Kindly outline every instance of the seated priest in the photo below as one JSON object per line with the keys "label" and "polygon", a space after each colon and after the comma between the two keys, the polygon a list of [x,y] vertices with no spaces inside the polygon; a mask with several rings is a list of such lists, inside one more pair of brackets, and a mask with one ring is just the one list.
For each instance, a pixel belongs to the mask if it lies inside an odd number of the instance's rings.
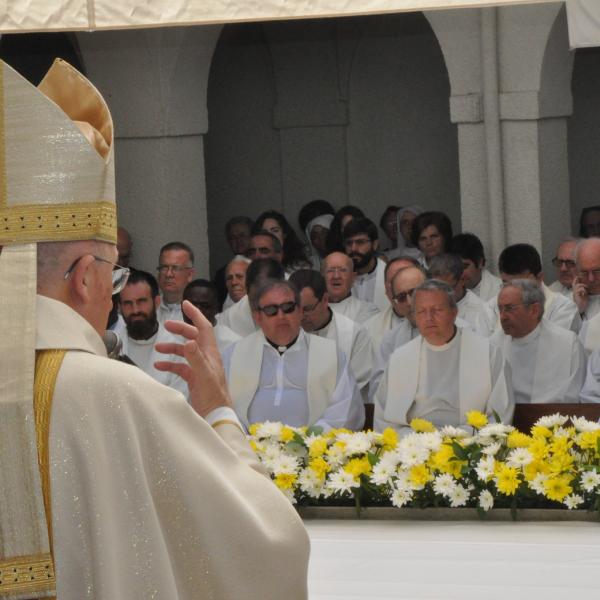
{"label": "seated priest", "polygon": [[305,332],[325,338],[333,340],[338,348],[350,361],[350,368],[364,399],[368,398],[367,389],[371,376],[373,355],[371,340],[364,328],[350,319],[341,314],[332,311],[329,305],[324,277],[318,271],[307,269],[301,269],[293,273],[290,277],[290,282],[294,284],[300,292],[301,320],[301,326]]}
{"label": "seated priest", "polygon": [[553,283],[548,286],[551,291],[559,293],[573,300],[573,284],[576,277],[576,269],[575,254],[578,243],[578,239],[573,237],[566,237],[559,245],[557,249],[556,256],[551,260],[556,272],[557,278]]}
{"label": "seated priest", "polygon": [[291,282],[278,280],[264,280],[258,287],[251,289],[250,296],[254,318],[260,329],[226,349],[223,358],[230,393],[237,414],[246,427],[255,422],[279,421],[292,426],[318,425],[325,429],[336,428],[360,429],[364,421],[364,410],[360,393],[343,352],[338,350],[333,340],[305,333],[301,328],[300,294]]}
{"label": "seated priest", "polygon": [[[519,243],[507,247],[501,252],[498,262],[498,266],[501,278],[504,283],[510,282],[514,279],[528,279],[537,284],[542,290],[545,297],[544,319],[548,320],[564,328],[578,333],[581,326],[581,318],[577,307],[573,301],[559,293],[551,291],[543,282],[543,275],[541,259],[537,250],[531,244]],[[488,307],[494,312],[496,324],[494,330],[501,330],[497,298],[488,302]]]}
{"label": "seated priest", "polygon": [[580,401],[583,403],[600,403],[600,347],[592,352],[587,361],[585,379],[580,394]]}
{"label": "seated priest", "polygon": [[[244,337],[258,330],[258,326],[254,321],[248,293],[235,304],[223,312],[218,314],[216,317],[218,324],[227,327],[240,337]],[[259,258],[252,261],[246,272],[246,285],[248,292],[254,287],[260,284],[263,279],[274,279],[283,280],[285,276],[285,272],[283,267],[277,259],[271,258]]]}
{"label": "seated priest", "polygon": [[333,252],[324,259],[321,265],[321,272],[325,278],[330,308],[336,312],[345,316],[358,323],[362,324],[372,316],[378,314],[378,308],[373,304],[359,299],[351,293],[356,275],[352,259],[346,254],[339,252]]}
{"label": "seated priest", "polygon": [[374,428],[379,431],[391,426],[401,433],[408,432],[411,419],[420,418],[428,420],[438,427],[446,425],[466,427],[466,413],[475,409],[491,416],[495,410],[503,422],[511,422],[514,406],[509,378],[501,351],[491,344],[489,340],[465,328],[456,327],[457,309],[452,290],[445,282],[429,279],[414,290],[413,309],[420,336],[395,350],[390,359],[374,396],[375,409]]}
{"label": "seated priest", "polygon": [[600,347],[600,238],[590,238],[580,241],[577,246],[575,254],[576,266],[576,276],[573,283],[573,298],[583,319],[582,327],[579,333],[579,337],[587,353],[590,354]]}
{"label": "seated priest", "polygon": [[225,287],[227,291],[226,297],[222,307],[223,311],[229,308],[234,304],[240,301],[247,294],[246,285],[246,273],[248,266],[251,262],[249,258],[241,255],[235,255],[225,267],[224,274]]}
{"label": "seated priest", "polygon": [[502,349],[504,357],[510,367],[515,403],[569,403],[578,402],[585,374],[586,360],[582,345],[574,333],[543,318],[545,297],[538,284],[528,280],[515,279],[504,285],[498,296],[498,308],[502,329],[492,336],[491,341]]}
{"label": "seated priest", "polygon": [[[224,349],[242,338],[226,326],[217,323],[216,319],[219,303],[217,286],[213,282],[203,279],[195,279],[186,286],[183,295],[183,299],[188,301],[198,308],[213,327],[213,332],[215,336],[219,351],[222,353]],[[183,318],[185,322],[191,325],[191,319],[183,313]]]}
{"label": "seated priest", "polygon": [[407,256],[401,256],[391,260],[386,265],[384,274],[385,284],[385,293],[388,303],[388,305],[386,309],[370,318],[365,324],[365,328],[369,334],[372,340],[374,351],[377,352],[384,336],[387,332],[393,329],[402,322],[405,317],[401,309],[393,300],[393,296],[391,288],[391,282],[395,275],[401,270],[408,267],[420,267],[420,263],[414,258]]}

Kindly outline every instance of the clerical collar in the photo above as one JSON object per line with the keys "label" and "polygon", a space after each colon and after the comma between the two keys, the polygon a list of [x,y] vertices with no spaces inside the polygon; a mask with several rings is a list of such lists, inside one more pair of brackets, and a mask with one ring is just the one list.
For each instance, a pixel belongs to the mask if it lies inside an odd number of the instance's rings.
{"label": "clerical collar", "polygon": [[277,350],[280,355],[293,346],[297,341],[299,336],[296,336],[293,341],[286,345],[279,345],[273,342],[267,338],[265,337],[266,340],[269,344],[271,346],[276,350]]}
{"label": "clerical collar", "polygon": [[330,307],[328,309],[329,314],[325,323],[319,328],[314,331],[316,332],[314,333],[319,332],[328,327],[332,320],[333,316],[333,312]]}
{"label": "clerical collar", "polygon": [[454,328],[454,332],[451,338],[445,343],[441,345],[434,345],[430,343],[424,338],[423,339],[425,344],[427,348],[437,352],[438,351],[442,351],[446,350],[451,347],[455,344],[458,338],[457,333],[458,333],[458,329],[455,324]]}

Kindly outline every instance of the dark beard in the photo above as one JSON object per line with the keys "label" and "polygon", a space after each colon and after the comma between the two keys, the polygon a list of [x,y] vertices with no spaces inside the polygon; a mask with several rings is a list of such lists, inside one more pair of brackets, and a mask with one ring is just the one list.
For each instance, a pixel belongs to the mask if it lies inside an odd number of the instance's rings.
{"label": "dark beard", "polygon": [[156,315],[155,313],[149,317],[145,317],[142,319],[131,320],[131,316],[126,322],[127,331],[130,338],[137,340],[146,340],[152,337],[158,331],[158,323],[156,319]]}
{"label": "dark beard", "polygon": [[[363,268],[367,266],[375,254],[372,251],[366,254],[353,253],[349,256],[352,258],[354,265],[354,270],[356,271]],[[359,260],[355,260],[356,257]]]}

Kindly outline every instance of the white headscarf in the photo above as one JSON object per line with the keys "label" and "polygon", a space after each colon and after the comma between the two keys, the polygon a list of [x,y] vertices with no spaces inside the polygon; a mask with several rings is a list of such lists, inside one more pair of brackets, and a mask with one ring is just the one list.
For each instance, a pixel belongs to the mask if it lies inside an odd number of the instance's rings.
{"label": "white headscarf", "polygon": [[308,241],[309,259],[314,269],[319,270],[320,268],[321,258],[318,252],[314,247],[311,240],[311,232],[314,227],[318,225],[326,229],[330,229],[331,223],[335,217],[331,214],[323,214],[325,215],[320,215],[312,219],[307,225],[305,230],[305,234]]}

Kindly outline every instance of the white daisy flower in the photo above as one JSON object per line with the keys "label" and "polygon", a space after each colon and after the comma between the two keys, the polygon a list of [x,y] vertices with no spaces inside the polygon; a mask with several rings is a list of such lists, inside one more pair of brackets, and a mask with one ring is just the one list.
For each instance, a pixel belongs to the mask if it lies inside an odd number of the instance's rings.
{"label": "white daisy flower", "polygon": [[568,438],[570,437],[570,432],[566,429],[561,426],[554,431],[554,434],[555,438],[561,437]]}
{"label": "white daisy flower", "polygon": [[451,474],[441,474],[437,475],[434,481],[433,486],[434,491],[438,494],[448,497],[453,493],[457,485],[457,484]]}
{"label": "white daisy flower", "polygon": [[569,417],[558,414],[560,413],[556,413],[552,415],[547,415],[542,417],[536,421],[535,425],[548,428],[550,429],[556,426],[562,426],[568,421]]}
{"label": "white daisy flower", "polygon": [[586,432],[595,431],[600,429],[600,423],[591,421],[589,421],[583,417],[570,416],[570,418],[575,428],[579,432]]}
{"label": "white daisy flower", "polygon": [[494,503],[494,499],[492,494],[487,490],[483,490],[479,496],[479,505],[484,511],[488,511],[493,507]]}
{"label": "white daisy flower", "polygon": [[458,438],[463,438],[469,435],[465,430],[453,426],[447,425],[438,430],[443,437]]}
{"label": "white daisy flower", "polygon": [[548,475],[542,473],[538,473],[534,479],[529,482],[529,487],[538,494],[544,496],[546,492],[544,487],[543,482],[548,479]]}
{"label": "white daisy flower", "polygon": [[301,490],[313,498],[319,498],[323,490],[323,483],[317,476],[312,469],[304,469],[300,474],[298,481]]}
{"label": "white daisy flower", "polygon": [[280,456],[272,461],[272,470],[275,475],[286,474],[295,474],[299,467],[299,461],[295,457],[288,455],[282,453]]}
{"label": "white daisy flower", "polygon": [[350,456],[356,454],[363,454],[371,449],[371,441],[369,436],[364,432],[358,432],[354,433],[343,433],[338,435],[338,440],[346,442],[345,455]]}
{"label": "white daisy flower", "polygon": [[531,463],[533,459],[531,452],[526,448],[513,448],[509,453],[506,462],[510,467],[521,468]]}
{"label": "white daisy flower", "polygon": [[333,467],[338,466],[343,463],[346,457],[344,448],[334,445],[329,448],[327,452],[327,462]]}
{"label": "white daisy flower", "polygon": [[270,437],[279,439],[281,432],[282,428],[282,424],[279,422],[273,422],[267,421],[260,424],[258,428],[256,433],[256,437],[261,438],[266,438]]}
{"label": "white daisy flower", "polygon": [[370,479],[375,485],[383,485],[391,482],[392,478],[395,473],[395,467],[390,466],[387,462],[380,461],[373,467],[372,472]]}
{"label": "white daisy flower", "polygon": [[412,492],[408,490],[402,489],[395,489],[391,496],[391,501],[394,506],[400,508],[409,502],[412,498]]}
{"label": "white daisy flower", "polygon": [[395,470],[397,466],[400,462],[400,458],[398,453],[395,449],[391,451],[388,451],[383,453],[380,457],[379,464],[383,463],[391,470]]}
{"label": "white daisy flower", "polygon": [[469,498],[469,492],[466,488],[461,485],[457,484],[454,488],[449,495],[450,503],[451,507],[455,507],[464,506],[467,502]]}
{"label": "white daisy flower", "polygon": [[411,467],[425,462],[429,457],[429,450],[422,446],[414,446],[407,448],[399,448],[398,453],[400,460],[405,467]]}
{"label": "white daisy flower", "polygon": [[440,449],[443,442],[443,439],[439,432],[426,432],[420,434],[420,441],[422,446],[431,452],[436,452]]}
{"label": "white daisy flower", "polygon": [[583,503],[584,499],[580,496],[575,494],[570,494],[564,499],[564,503],[569,510],[576,508]]}
{"label": "white daisy flower", "polygon": [[479,437],[488,437],[495,436],[500,437],[505,436],[509,433],[514,430],[514,426],[507,425],[500,423],[496,423],[492,424],[488,424],[479,430]]}
{"label": "white daisy flower", "polygon": [[501,444],[498,442],[494,442],[482,448],[482,453],[488,456],[495,456],[497,453],[501,448]]}
{"label": "white daisy flower", "polygon": [[410,481],[410,475],[409,471],[401,471],[403,470],[397,472],[395,483],[396,489],[407,490],[412,490],[412,485]]}
{"label": "white daisy flower", "polygon": [[590,492],[594,491],[599,484],[600,486],[600,474],[594,471],[585,471],[580,475],[580,479],[581,485],[585,491]]}
{"label": "white daisy flower", "polygon": [[349,493],[352,489],[360,486],[360,482],[355,481],[353,475],[343,470],[339,470],[329,475],[326,485],[326,488],[333,492],[342,493]]}
{"label": "white daisy flower", "polygon": [[493,456],[483,456],[478,462],[475,470],[478,478],[482,481],[488,481],[494,474],[495,460]]}

